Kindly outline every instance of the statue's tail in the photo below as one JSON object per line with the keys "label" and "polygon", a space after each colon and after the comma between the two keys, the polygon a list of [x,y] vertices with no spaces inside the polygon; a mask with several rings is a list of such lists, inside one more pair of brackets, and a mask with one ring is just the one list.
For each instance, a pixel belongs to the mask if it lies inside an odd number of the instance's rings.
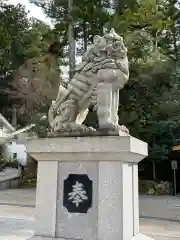
{"label": "statue's tail", "polygon": [[52,104],[50,108],[49,107],[48,116],[48,120],[51,127],[52,129],[54,126],[54,121],[56,114],[57,116],[58,109],[60,109],[61,104],[65,102],[68,97],[70,93],[71,92],[67,90],[64,86],[60,85],[59,88],[58,94],[56,100],[57,101],[52,101]]}

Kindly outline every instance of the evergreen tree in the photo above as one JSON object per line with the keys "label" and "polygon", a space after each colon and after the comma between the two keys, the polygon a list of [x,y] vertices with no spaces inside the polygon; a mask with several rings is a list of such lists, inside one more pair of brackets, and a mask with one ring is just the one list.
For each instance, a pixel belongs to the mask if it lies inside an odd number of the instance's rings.
{"label": "evergreen tree", "polygon": [[[180,134],[179,124],[180,120],[179,82],[180,78],[179,56],[180,50],[179,44],[180,40],[179,27],[180,22],[179,5],[178,0],[125,0],[94,1],[76,0],[72,15],[75,26],[75,36],[77,41],[81,43],[79,51],[80,55],[85,50],[95,34],[102,34],[104,28],[108,30],[112,27],[124,37],[128,50],[128,56],[130,64],[130,79],[126,86],[120,93],[120,100],[119,115],[121,124],[125,124],[133,135],[149,143],[149,160],[154,160],[157,162],[168,158],[168,152],[172,143]],[[67,28],[68,24],[67,1],[60,0],[58,1],[54,0],[45,4],[43,0],[31,0],[36,4],[42,7],[45,13],[55,21],[54,31],[60,35],[65,47],[67,44]],[[94,115],[88,118],[92,121]]]}

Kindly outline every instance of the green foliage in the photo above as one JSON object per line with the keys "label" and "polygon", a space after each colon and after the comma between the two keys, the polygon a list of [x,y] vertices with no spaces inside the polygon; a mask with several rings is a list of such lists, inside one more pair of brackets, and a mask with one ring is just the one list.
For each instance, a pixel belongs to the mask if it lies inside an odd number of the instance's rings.
{"label": "green foliage", "polygon": [[1,3],[0,19],[1,23],[0,30],[0,47],[1,51],[0,60],[0,70],[1,74],[5,74],[8,73],[14,69],[23,62],[24,55],[23,53],[22,38],[26,29],[30,26],[29,25],[24,8],[20,5],[15,6],[11,5],[3,4]]}
{"label": "green foliage", "polygon": [[[119,114],[121,123],[127,125],[130,129],[133,135],[149,143],[149,159],[153,159],[157,161],[162,160],[167,160],[169,151],[174,139],[176,139],[180,133],[179,125],[179,100],[177,95],[179,87],[179,61],[177,57],[178,40],[180,36],[176,35],[176,47],[172,47],[173,45],[172,37],[177,20],[177,9],[172,2],[164,1],[156,1],[151,0],[147,1],[138,1],[138,7],[132,11],[129,7],[119,14],[114,15],[111,21],[107,24],[107,28],[113,27],[124,36],[127,47],[129,51],[128,55],[130,63],[130,80],[126,86],[121,92]],[[175,13],[176,17],[176,21],[174,21],[174,16],[170,14],[169,8]]]}
{"label": "green foliage", "polygon": [[[59,65],[59,59],[53,59],[49,66],[48,50],[49,46],[57,39],[49,26],[42,22],[34,18],[28,19],[25,9],[19,4],[15,6],[5,3],[0,3],[1,8],[0,15],[1,24],[0,29],[0,82],[1,80],[0,89],[1,99],[0,112],[3,112],[7,117],[12,114],[10,110],[12,105],[16,105],[18,115],[18,119],[21,124],[27,123],[28,119],[31,120],[32,115],[37,113],[33,110],[35,109],[42,111],[42,99],[52,99],[56,93],[59,82],[59,71],[56,70]],[[50,75],[53,71],[55,72],[51,80],[47,77],[38,75],[38,70]],[[28,86],[22,85],[21,82],[21,78],[28,79]],[[34,98],[35,94],[34,91],[36,91],[36,99]],[[51,93],[46,91],[51,89]],[[41,102],[39,105],[33,103],[38,103]],[[37,95],[39,100],[37,102]]]}
{"label": "green foliage", "polygon": [[[55,26],[54,31],[58,33],[63,39],[66,46],[67,44],[67,29],[69,21],[73,20],[76,34],[76,40],[81,42],[80,50],[84,50],[91,41],[93,36],[102,32],[104,26],[107,30],[112,27],[124,37],[128,50],[128,56],[130,64],[130,80],[125,87],[120,93],[120,105],[119,109],[120,123],[128,126],[133,135],[140,138],[149,143],[149,159],[153,159],[158,160],[167,159],[169,149],[174,139],[176,139],[180,133],[179,125],[179,81],[180,77],[179,64],[179,26],[180,18],[177,0],[149,0],[103,1],[93,0],[95,1],[77,0],[74,1],[74,8],[71,14],[72,20],[68,15],[68,1],[50,1],[45,4],[43,0],[31,0],[37,5],[41,6],[45,13],[50,17],[55,20]],[[88,119],[95,119],[94,115],[91,113]],[[110,2],[113,3],[110,7]]]}
{"label": "green foliage", "polygon": [[[120,123],[126,125],[134,136],[140,138],[149,143],[149,160],[155,160],[156,162],[168,159],[168,153],[173,141],[180,136],[180,103],[179,99],[180,83],[180,23],[179,4],[177,0],[129,0],[123,1],[115,0],[111,1],[105,0],[74,0],[74,7],[70,15],[68,12],[68,0],[54,0],[50,1],[38,0],[32,0],[30,1],[41,7],[46,14],[54,21],[54,28],[52,29],[40,22],[35,20],[28,20],[23,9],[20,5],[14,7],[10,5],[6,6],[4,11],[9,15],[8,21],[3,13],[0,13],[0,17],[2,24],[0,27],[0,47],[3,54],[0,58],[0,62],[5,72],[11,73],[27,59],[38,59],[42,54],[46,54],[46,49],[50,42],[57,38],[60,40],[66,55],[68,43],[67,35],[69,22],[73,21],[75,32],[75,39],[79,43],[78,54],[82,54],[91,42],[94,35],[103,33],[103,30],[108,30],[112,27],[124,37],[128,50],[128,55],[130,66],[130,80],[125,87],[120,92],[120,104],[119,111]],[[41,113],[35,117],[40,120],[40,125],[36,132],[41,131],[41,126],[47,127],[47,123],[44,119],[44,126],[41,122],[42,114],[47,110],[41,110],[48,105],[46,100],[37,110]],[[98,124],[95,117],[92,113],[88,116],[87,122],[94,120],[94,124]],[[44,90],[37,93],[44,97],[47,93],[47,88],[41,88]],[[17,22],[17,24],[12,25],[12,23]],[[7,25],[12,27],[7,29]],[[53,90],[50,95],[54,94]]]}
{"label": "green foliage", "polygon": [[0,155],[0,172],[4,170],[5,168],[9,167],[14,168],[18,168],[19,164],[18,160],[16,159],[13,160],[6,158],[3,154],[2,152]]}
{"label": "green foliage", "polygon": [[80,54],[86,49],[88,44],[92,41],[94,35],[98,34],[102,34],[103,30],[104,23],[108,22],[110,18],[110,15],[107,9],[110,8],[110,1],[95,0],[91,1],[87,0],[74,0],[74,7],[69,16],[68,11],[68,0],[61,0],[47,1],[46,3],[42,0],[31,0],[30,2],[34,3],[38,6],[42,7],[42,8],[47,15],[54,20],[55,24],[55,28],[52,30],[57,34],[58,34],[64,46],[67,46],[68,42],[67,35],[69,22],[72,21],[74,26],[75,32],[75,37],[77,41],[81,41],[78,43],[81,45],[78,50]]}

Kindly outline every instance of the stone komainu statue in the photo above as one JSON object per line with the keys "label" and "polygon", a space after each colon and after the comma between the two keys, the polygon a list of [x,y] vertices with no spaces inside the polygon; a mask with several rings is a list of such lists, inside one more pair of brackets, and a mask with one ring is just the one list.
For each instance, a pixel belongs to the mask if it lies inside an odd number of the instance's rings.
{"label": "stone komainu statue", "polygon": [[122,130],[128,133],[128,130],[123,126],[118,125],[119,90],[122,89],[129,78],[129,71],[127,53],[127,49],[124,45],[122,37],[115,33],[113,29],[109,33],[101,37],[99,36],[95,36],[92,44],[82,58],[82,62],[76,69],[73,77],[66,86],[60,85],[58,94],[56,100],[52,102],[52,105],[49,110],[49,122],[53,132],[66,131],[83,130],[81,128],[88,129],[82,124],[88,113],[88,108],[93,105],[95,110],[97,110],[99,125],[99,129],[116,130]]}

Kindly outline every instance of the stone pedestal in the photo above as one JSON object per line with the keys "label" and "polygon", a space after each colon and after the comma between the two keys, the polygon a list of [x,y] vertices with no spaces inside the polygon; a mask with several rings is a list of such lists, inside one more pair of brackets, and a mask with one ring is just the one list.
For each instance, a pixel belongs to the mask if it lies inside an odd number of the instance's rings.
{"label": "stone pedestal", "polygon": [[121,137],[117,136],[111,137],[107,137],[48,138],[29,141],[27,145],[28,153],[38,161],[38,172],[36,202],[36,222],[37,220],[35,235],[32,239],[35,240],[47,239],[51,240],[56,239],[96,240],[147,240],[151,238],[139,233],[139,208],[138,185],[138,163],[147,156],[147,144],[130,136],[125,136]]}

